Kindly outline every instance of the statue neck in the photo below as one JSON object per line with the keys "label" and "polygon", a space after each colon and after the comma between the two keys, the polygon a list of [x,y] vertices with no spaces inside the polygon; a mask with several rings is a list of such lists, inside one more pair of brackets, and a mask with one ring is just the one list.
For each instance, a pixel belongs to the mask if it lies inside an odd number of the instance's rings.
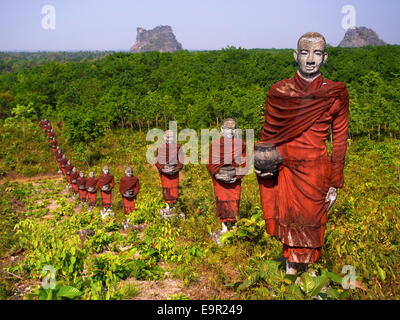
{"label": "statue neck", "polygon": [[303,76],[299,70],[297,70],[297,74],[303,79],[308,82],[312,82],[313,81],[321,75],[321,73],[319,72],[315,75],[311,77],[307,77]]}

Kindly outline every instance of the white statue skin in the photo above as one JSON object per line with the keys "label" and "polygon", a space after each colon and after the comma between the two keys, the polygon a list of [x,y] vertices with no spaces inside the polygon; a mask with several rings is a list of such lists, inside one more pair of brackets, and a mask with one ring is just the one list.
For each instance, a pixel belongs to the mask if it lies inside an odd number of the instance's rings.
{"label": "white statue skin", "polygon": [[128,167],[127,169],[126,167],[125,174],[127,177],[132,177],[133,175],[133,173],[132,168]]}
{"label": "white statue skin", "polygon": [[94,178],[95,176],[94,172],[92,170],[91,172],[90,170],[89,175],[90,178]]}

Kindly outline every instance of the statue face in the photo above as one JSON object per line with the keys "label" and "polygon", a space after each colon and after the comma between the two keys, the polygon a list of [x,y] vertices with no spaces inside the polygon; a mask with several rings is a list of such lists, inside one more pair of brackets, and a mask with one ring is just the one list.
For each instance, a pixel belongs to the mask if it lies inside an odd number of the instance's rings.
{"label": "statue face", "polygon": [[165,143],[166,143],[170,144],[174,142],[174,136],[173,132],[168,130],[164,135],[164,139]]}
{"label": "statue face", "polygon": [[294,57],[297,62],[299,67],[299,71],[302,76],[307,79],[312,79],[319,75],[321,66],[326,62],[328,56],[325,50],[325,43],[322,39],[318,38],[302,38],[299,43],[297,50],[294,51]]}
{"label": "statue face", "polygon": [[76,172],[78,170],[74,167],[72,170],[72,172]]}
{"label": "statue face", "polygon": [[236,129],[224,128],[223,126],[221,129],[221,134],[225,137],[231,139],[233,138],[236,132]]}
{"label": "statue face", "polygon": [[80,171],[79,176],[83,178],[84,177],[84,173],[82,171],[81,173]]}
{"label": "statue face", "polygon": [[132,177],[133,173],[132,170],[126,170],[125,173],[127,177]]}
{"label": "statue face", "polygon": [[68,160],[67,163],[69,166],[71,164],[70,160]]}
{"label": "statue face", "polygon": [[109,174],[109,170],[107,169],[103,169],[103,173],[105,174]]}
{"label": "statue face", "polygon": [[91,178],[94,178],[95,176],[93,171],[92,170],[89,174],[90,179]]}

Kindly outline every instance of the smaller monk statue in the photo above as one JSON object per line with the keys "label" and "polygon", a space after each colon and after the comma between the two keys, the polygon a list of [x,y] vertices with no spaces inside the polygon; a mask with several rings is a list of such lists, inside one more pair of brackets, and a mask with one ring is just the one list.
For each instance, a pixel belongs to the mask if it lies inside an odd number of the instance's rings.
{"label": "smaller monk statue", "polygon": [[58,145],[57,141],[55,137],[53,137],[50,142],[50,144],[52,151],[54,155],[55,156],[56,156],[58,149],[57,150]]}
{"label": "smaller monk statue", "polygon": [[67,164],[68,160],[69,159],[67,159],[65,154],[63,154],[62,159],[60,161],[61,170],[63,175],[65,176],[66,174],[66,170],[65,168]]}
{"label": "smaller monk statue", "polygon": [[58,151],[56,155],[56,162],[59,168],[58,173],[59,174],[63,173],[62,172],[61,167],[61,162],[63,158],[63,154],[60,148],[58,146]]}
{"label": "smaller monk statue", "polygon": [[88,196],[89,208],[90,212],[91,211],[95,208],[96,204],[97,196],[97,184],[98,180],[95,176],[95,175],[93,171],[90,171],[89,176],[86,181],[86,188]]}
{"label": "smaller monk statue", "polygon": [[172,130],[167,130],[164,135],[164,139],[165,143],[160,145],[157,150],[156,166],[159,172],[163,191],[163,197],[166,204],[166,208],[162,210],[163,214],[169,214],[169,212],[175,205],[179,197],[179,172],[183,166],[183,152],[180,144],[174,143],[174,134]]}
{"label": "smaller monk statue", "polygon": [[76,167],[75,166],[72,170],[70,177],[71,181],[72,188],[73,192],[73,199],[75,199],[77,194],[78,194],[78,189],[77,180],[79,176],[79,172],[78,172]]}
{"label": "smaller monk statue", "polygon": [[220,220],[222,224],[222,230],[216,232],[212,235],[216,243],[219,243],[219,237],[228,231],[228,223],[233,229],[239,215],[240,198],[241,190],[241,180],[247,172],[246,165],[248,161],[247,156],[247,150],[245,142],[235,136],[237,127],[235,119],[229,118],[223,121],[221,130],[222,137],[213,141],[210,147],[209,160],[207,168],[211,175],[213,184],[216,201],[216,215]]}
{"label": "smaller monk statue", "polygon": [[53,130],[52,128],[48,134],[49,139],[51,142],[52,138],[56,137],[55,136],[55,132]]}
{"label": "smaller monk statue", "polygon": [[[131,167],[127,167],[125,171],[125,176],[121,178],[119,188],[121,194],[123,199],[124,210],[124,214],[127,215],[134,211],[135,207],[136,197],[139,191],[139,181],[137,177],[133,175],[133,171]],[[128,218],[127,221],[123,225],[123,229],[125,229],[129,222]]]}
{"label": "smaller monk statue", "polygon": [[40,127],[42,132],[45,132],[49,123],[47,119],[44,119],[40,121],[39,125]]}
{"label": "smaller monk statue", "polygon": [[71,164],[70,160],[68,160],[65,167],[65,171],[68,184],[67,187],[67,189],[71,188],[71,176],[70,176],[72,172],[72,169],[75,167]]}
{"label": "smaller monk statue", "polygon": [[77,179],[77,183],[79,195],[79,198],[82,204],[86,204],[87,193],[86,186],[86,180],[87,180],[84,174],[84,172],[80,172],[79,175],[79,177]]}
{"label": "smaller monk statue", "polygon": [[112,194],[112,190],[115,184],[114,180],[114,176],[109,172],[109,167],[104,165],[103,170],[103,174],[100,175],[97,184],[97,188],[99,188],[101,192],[102,204],[103,204],[102,217],[106,217],[109,213],[112,217],[114,214],[111,208]]}

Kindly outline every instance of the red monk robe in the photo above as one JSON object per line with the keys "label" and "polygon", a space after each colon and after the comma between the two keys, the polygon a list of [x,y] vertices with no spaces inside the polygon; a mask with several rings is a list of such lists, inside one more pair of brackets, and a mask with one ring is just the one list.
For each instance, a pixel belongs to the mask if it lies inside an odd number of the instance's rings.
{"label": "red monk robe", "polygon": [[58,162],[60,162],[60,165],[63,175],[66,175],[66,170],[65,168],[68,160],[69,159],[65,158],[63,159],[62,159]]}
{"label": "red monk robe", "polygon": [[61,163],[63,154],[62,153],[58,153],[57,155],[56,153],[56,161],[59,168],[61,171]]}
{"label": "red monk robe", "polygon": [[79,172],[77,170],[76,172],[72,172],[70,176],[71,181],[72,189],[75,195],[76,194],[78,193],[78,189],[77,180],[79,176]]}
{"label": "red monk robe", "polygon": [[[347,145],[347,134],[349,114],[349,101],[347,89],[344,83],[331,81],[319,76],[311,82],[307,82],[296,73],[294,78],[283,80],[273,85],[268,94],[264,126],[261,135],[261,141],[276,144],[282,158],[282,163],[278,177],[264,178],[258,177],[263,213],[266,224],[266,231],[270,234],[279,238],[283,244],[283,255],[289,262],[302,263],[313,263],[321,257],[328,205],[325,199],[329,187],[341,188],[343,184],[343,173],[344,161]],[[328,157],[325,142],[330,124],[332,127],[333,150],[332,156]]]}
{"label": "red monk robe", "polygon": [[50,131],[48,134],[49,140],[51,141],[54,136],[55,138],[55,132],[54,131]]}
{"label": "red monk robe", "polygon": [[57,150],[58,142],[56,140],[52,140],[51,143],[52,153],[53,151],[54,156],[58,155],[57,154]]}
{"label": "red monk robe", "polygon": [[[104,209],[105,208],[110,208],[111,206],[112,190],[115,184],[114,180],[114,176],[111,174],[101,174],[99,177],[97,184],[97,188],[100,189],[101,191],[101,196]],[[107,192],[101,190],[101,189],[104,186],[108,184],[110,186],[111,190]]]}
{"label": "red monk robe", "polygon": [[[229,139],[225,137],[222,137],[213,141],[210,147],[209,162],[207,168],[211,175],[213,184],[216,201],[216,216],[219,217],[221,222],[229,222],[234,223],[239,215],[241,184],[241,180],[247,172],[245,168],[247,164],[247,154],[245,142],[237,138]],[[231,165],[236,168],[241,167],[243,168],[236,177],[236,181],[233,183],[226,183],[215,178],[215,176],[224,165]]]}
{"label": "red monk robe", "polygon": [[[96,206],[97,196],[97,185],[98,179],[94,177],[93,178],[89,177],[86,181],[86,189],[88,192],[87,194],[88,196],[89,205],[92,206]],[[91,189],[89,188],[94,188],[95,191],[91,192],[89,190]]]}
{"label": "red monk robe", "polygon": [[[135,207],[136,197],[139,191],[139,181],[137,177],[133,176],[129,177],[130,176],[123,176],[120,181],[119,190],[121,194],[123,199],[124,211],[125,214],[128,214],[134,211],[135,211]],[[122,195],[129,190],[130,190],[133,192],[133,198],[127,198]]]}
{"label": "red monk robe", "polygon": [[75,167],[71,164],[66,164],[65,169],[67,181],[70,185],[71,181],[71,176],[70,176],[72,172],[72,169]]}
{"label": "red monk robe", "polygon": [[87,178],[85,177],[80,177],[80,175],[77,179],[77,183],[79,195],[79,197],[82,202],[86,202],[87,195],[86,184]]}
{"label": "red monk robe", "polygon": [[[179,172],[183,166],[183,152],[180,144],[170,143],[164,143],[159,146],[156,154],[157,156],[155,165],[159,171],[163,191],[163,195],[164,201],[170,204],[176,203],[179,197]],[[166,164],[177,164],[176,168],[178,172],[172,175],[166,174],[161,171]]]}
{"label": "red monk robe", "polygon": [[40,127],[42,132],[44,132],[47,128],[48,124],[49,126],[49,121],[41,120],[39,124]]}

